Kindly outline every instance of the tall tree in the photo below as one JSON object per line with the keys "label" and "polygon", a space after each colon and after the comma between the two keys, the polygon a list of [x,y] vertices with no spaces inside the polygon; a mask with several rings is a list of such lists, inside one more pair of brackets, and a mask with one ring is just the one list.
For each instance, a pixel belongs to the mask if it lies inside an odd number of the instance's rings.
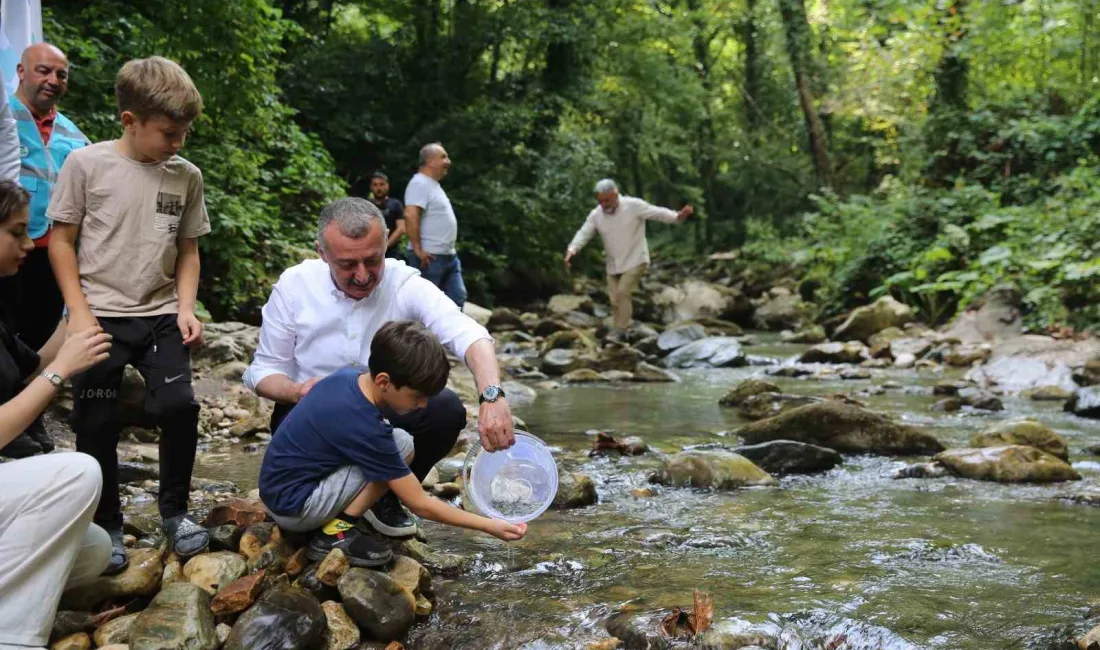
{"label": "tall tree", "polygon": [[815,172],[815,179],[817,187],[830,187],[832,183],[832,170],[826,130],[818,110],[812,87],[813,72],[812,43],[804,0],[777,0],[784,26],[788,54],[796,84],[800,105],[806,124],[809,140],[809,146]]}

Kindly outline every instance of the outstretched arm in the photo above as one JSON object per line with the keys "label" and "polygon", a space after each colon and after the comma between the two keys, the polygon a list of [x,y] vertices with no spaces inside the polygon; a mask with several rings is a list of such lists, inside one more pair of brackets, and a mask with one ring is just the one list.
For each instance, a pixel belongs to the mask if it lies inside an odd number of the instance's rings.
{"label": "outstretched arm", "polygon": [[577,232],[567,248],[564,258],[564,263],[567,268],[571,268],[571,258],[577,254],[591,239],[596,231],[595,218],[595,214],[589,214],[581,228]]}

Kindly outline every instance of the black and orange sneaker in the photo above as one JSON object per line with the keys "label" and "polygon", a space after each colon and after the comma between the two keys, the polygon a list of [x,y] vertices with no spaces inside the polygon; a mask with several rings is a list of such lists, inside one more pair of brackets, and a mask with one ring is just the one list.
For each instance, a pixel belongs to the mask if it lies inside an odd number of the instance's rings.
{"label": "black and orange sneaker", "polygon": [[350,523],[339,519],[333,519],[320,530],[316,531],[310,541],[307,551],[307,556],[310,560],[321,561],[335,548],[341,549],[348,558],[351,565],[358,567],[376,567],[385,565],[392,560],[393,552],[387,545]]}

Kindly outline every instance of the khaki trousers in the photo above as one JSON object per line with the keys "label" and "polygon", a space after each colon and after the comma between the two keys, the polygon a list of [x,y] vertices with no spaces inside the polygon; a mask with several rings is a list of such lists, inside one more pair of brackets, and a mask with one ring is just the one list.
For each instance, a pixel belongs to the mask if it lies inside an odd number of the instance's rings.
{"label": "khaki trousers", "polygon": [[643,263],[620,274],[607,274],[609,300],[611,304],[612,316],[615,328],[620,329],[626,329],[630,325],[632,318],[632,293],[637,287],[641,278],[646,272],[648,268],[648,264]]}
{"label": "khaki trousers", "polygon": [[19,648],[40,648],[46,645],[63,590],[93,582],[107,566],[111,553],[111,540],[105,531],[91,522],[100,494],[102,480],[99,465],[92,457],[78,453],[57,453],[8,462],[0,466],[0,588],[0,649]]}

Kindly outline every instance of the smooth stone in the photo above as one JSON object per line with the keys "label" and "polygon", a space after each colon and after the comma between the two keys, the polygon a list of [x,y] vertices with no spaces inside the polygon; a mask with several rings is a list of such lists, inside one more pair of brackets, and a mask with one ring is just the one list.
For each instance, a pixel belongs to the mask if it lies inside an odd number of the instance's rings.
{"label": "smooth stone", "polygon": [[719,400],[719,405],[729,407],[734,407],[741,404],[750,397],[763,393],[780,393],[779,387],[773,383],[762,379],[751,378],[743,381],[728,390],[724,396]]}
{"label": "smooth stone", "polygon": [[591,314],[594,308],[594,304],[591,298],[583,295],[563,294],[559,294],[551,297],[546,308],[552,313],[562,315],[577,311]]}
{"label": "smooth stone", "polygon": [[843,453],[870,453],[888,455],[932,454],[944,450],[943,446],[936,438],[913,427],[899,423],[883,415],[837,400],[829,399],[819,403],[798,407],[770,418],[746,425],[734,431],[750,445],[775,440],[792,440],[830,448]]}
{"label": "smooth stone", "polygon": [[899,327],[913,320],[912,310],[906,305],[899,302],[891,296],[886,295],[881,297],[872,304],[854,309],[847,318],[833,333],[833,338],[837,340],[856,340],[867,342],[871,336],[889,327]]}
{"label": "smooth stone", "polygon": [[593,480],[585,474],[560,472],[558,490],[550,507],[558,510],[584,507],[598,503],[598,494]]}
{"label": "smooth stone", "polygon": [[220,646],[224,644],[232,632],[232,627],[226,623],[218,623],[215,628],[215,633]]}
{"label": "smooth stone", "polygon": [[673,326],[667,329],[659,335],[656,344],[658,350],[667,353],[684,346],[694,341],[706,338],[706,330],[702,325],[696,324],[686,324]]}
{"label": "smooth stone", "polygon": [[325,650],[350,650],[359,644],[361,635],[358,627],[348,614],[340,603],[333,601],[327,601],[321,604],[326,617],[328,633]]}
{"label": "smooth stone", "polygon": [[827,471],[843,462],[842,456],[832,449],[790,440],[776,440],[758,444],[736,447],[732,451],[752,461],[762,469],[773,475],[802,474]]}
{"label": "smooth stone", "polygon": [[1078,640],[1078,646],[1080,650],[1100,650],[1100,625],[1092,629]]}
{"label": "smooth stone", "polygon": [[313,650],[323,645],[323,638],[327,629],[327,618],[321,605],[313,595],[297,587],[283,584],[265,592],[254,605],[238,618],[224,646],[224,650],[249,650],[260,648],[267,650]]}
{"label": "smooth stone", "polygon": [[738,407],[738,415],[749,420],[759,420],[771,417],[792,409],[821,401],[819,397],[773,392],[765,392],[746,398]]}
{"label": "smooth stone", "polygon": [[224,616],[245,611],[255,603],[263,588],[263,582],[266,572],[262,570],[243,577],[221,588],[212,600],[211,609],[216,616]]}
{"label": "smooth stone", "polygon": [[247,568],[246,560],[240,555],[227,551],[219,551],[197,555],[186,562],[183,568],[183,576],[190,582],[201,587],[213,596],[220,588],[230,584],[244,575]]}
{"label": "smooth stone", "polygon": [[666,365],[670,368],[723,367],[741,367],[748,364],[741,343],[734,337],[710,337],[695,341],[673,351],[666,359]]}
{"label": "smooth stone", "polygon": [[1063,402],[1073,397],[1074,391],[1058,386],[1041,386],[1036,388],[1027,390],[1021,394],[1033,401],[1058,401]]}
{"label": "smooth stone", "polygon": [[681,381],[678,377],[672,373],[644,361],[639,361],[634,369],[632,381],[636,382],[659,383],[669,383]]}
{"label": "smooth stone", "polygon": [[200,587],[189,583],[177,582],[168,586],[158,593],[146,609],[138,615],[131,629],[129,645],[131,650],[217,650],[218,644],[213,615],[210,610],[210,595]]}
{"label": "smooth stone", "polygon": [[427,594],[432,594],[432,584],[431,575],[425,567],[415,560],[409,557],[401,555],[396,555],[392,566],[387,570],[387,574],[399,585],[414,595]]}
{"label": "smooth stone", "polygon": [[796,332],[785,330],[780,333],[780,337],[783,342],[792,343],[809,344],[813,345],[825,342],[827,338],[824,326],[813,324],[802,328]]}
{"label": "smooth stone", "polygon": [[87,633],[82,632],[78,632],[59,639],[49,645],[49,650],[90,650],[92,646],[92,642]]}
{"label": "smooth stone", "polygon": [[752,317],[754,323],[759,329],[778,331],[785,329],[794,330],[800,329],[810,318],[815,309],[813,305],[802,301],[798,294],[786,294],[772,297],[756,307]]}
{"label": "smooth stone", "polygon": [[470,562],[467,558],[456,554],[445,553],[437,551],[426,544],[415,539],[407,539],[402,542],[398,552],[414,559],[434,573],[449,577],[458,575],[465,571]]}
{"label": "smooth stone", "polygon": [[240,540],[243,532],[241,528],[235,524],[222,524],[224,525],[214,526],[207,529],[210,535],[210,549],[213,551],[227,551],[236,552],[239,548]]}
{"label": "smooth stone", "polygon": [[582,368],[565,373],[562,377],[562,382],[568,384],[599,383],[605,381],[599,372],[588,368]]}
{"label": "smooth stone", "polygon": [[155,466],[138,462],[118,462],[118,484],[138,483],[147,480],[155,480],[159,479],[159,469]]}
{"label": "smooth stone", "polygon": [[728,451],[711,451],[687,451],[665,458],[657,472],[649,479],[653,482],[674,487],[687,487],[725,489],[755,486],[772,486],[777,484],[777,480],[745,457]]}
{"label": "smooth stone", "polygon": [[131,631],[139,614],[131,614],[111,620],[105,623],[95,630],[93,637],[95,641],[96,646],[105,646],[115,644],[128,644],[130,640]]}
{"label": "smooth stone", "polygon": [[1068,461],[1068,445],[1064,439],[1048,427],[1033,419],[1018,419],[997,424],[972,437],[970,441],[970,447],[997,447],[1009,445],[1027,445],[1044,451],[1064,460]]}
{"label": "smooth stone", "polygon": [[102,602],[113,599],[123,600],[143,596],[154,596],[159,589],[163,571],[160,548],[130,549],[128,553],[130,563],[126,570],[116,576],[102,577],[90,584],[67,591],[63,594],[62,603],[66,609],[89,611]]}
{"label": "smooth stone", "polygon": [[346,611],[355,622],[373,638],[383,641],[393,641],[403,638],[415,620],[415,598],[388,576],[379,572],[361,568],[352,568],[339,580],[338,587]]}
{"label": "smooth stone", "polygon": [[805,351],[797,360],[801,363],[858,364],[869,357],[869,352],[865,345],[858,341],[849,341],[847,342],[834,342],[818,344]]}
{"label": "smooth stone", "polygon": [[944,465],[954,475],[969,479],[1011,483],[1024,482],[1041,483],[1080,480],[1080,476],[1069,464],[1057,457],[1030,446],[1017,445],[998,447],[952,449],[938,454],[933,459]]}
{"label": "smooth stone", "polygon": [[1065,404],[1064,410],[1080,417],[1096,419],[1100,419],[1100,385],[1088,386],[1090,387],[1079,388],[1076,392]]}
{"label": "smooth stone", "polygon": [[318,566],[316,574],[318,579],[324,584],[330,586],[336,586],[340,578],[351,568],[350,561],[346,554],[340,548],[333,548],[326,556]]}
{"label": "smooth stone", "polygon": [[247,527],[266,520],[266,513],[262,504],[258,499],[233,498],[218,504],[211,510],[203,524],[207,528],[232,523],[242,527]]}

